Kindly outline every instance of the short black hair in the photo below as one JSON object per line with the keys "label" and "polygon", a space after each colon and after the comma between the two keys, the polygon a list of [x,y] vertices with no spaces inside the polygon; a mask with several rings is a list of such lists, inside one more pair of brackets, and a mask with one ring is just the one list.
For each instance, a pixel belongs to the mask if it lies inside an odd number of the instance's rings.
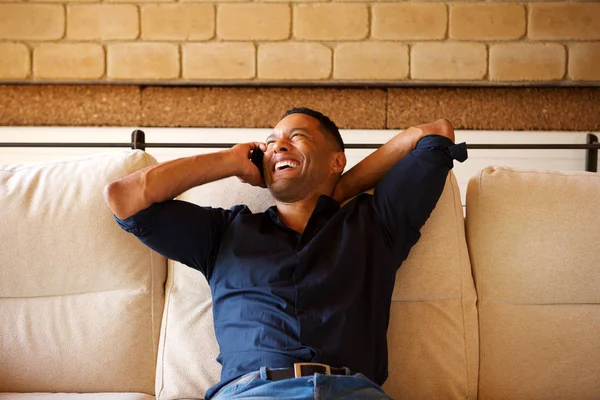
{"label": "short black hair", "polygon": [[330,118],[319,112],[305,107],[296,107],[286,111],[280,120],[292,114],[304,114],[312,117],[318,120],[323,128],[334,140],[339,149],[343,152],[345,149],[344,143],[340,134],[339,130],[337,126]]}

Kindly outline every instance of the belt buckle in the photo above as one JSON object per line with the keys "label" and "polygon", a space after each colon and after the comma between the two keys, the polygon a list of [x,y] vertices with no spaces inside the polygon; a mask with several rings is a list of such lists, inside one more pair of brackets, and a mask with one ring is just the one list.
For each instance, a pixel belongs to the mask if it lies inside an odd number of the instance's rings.
{"label": "belt buckle", "polygon": [[302,362],[304,363],[294,363],[294,372],[295,378],[303,377],[302,372],[302,367],[305,366],[319,366],[324,368],[325,370],[324,374],[329,375],[331,375],[331,368],[330,366],[326,364],[316,363],[306,362]]}

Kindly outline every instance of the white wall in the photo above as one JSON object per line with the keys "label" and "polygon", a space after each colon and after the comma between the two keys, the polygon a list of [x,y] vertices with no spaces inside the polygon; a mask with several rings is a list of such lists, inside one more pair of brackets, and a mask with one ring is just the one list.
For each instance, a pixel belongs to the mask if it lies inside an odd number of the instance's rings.
{"label": "white wall", "polygon": [[[456,162],[454,171],[460,187],[463,204],[465,197],[468,180],[484,167],[492,165],[525,169],[576,170],[585,170],[585,150],[469,150],[469,160],[462,164]],[[0,142],[129,142],[131,133],[136,128],[34,127],[0,127]],[[222,129],[200,128],[141,128],[146,134],[146,143],[192,142],[213,143],[235,143],[247,141],[263,141],[270,132],[270,129]],[[568,144],[585,143],[587,133],[561,132],[519,132],[497,131],[456,131],[457,142],[465,141],[470,144],[483,143],[551,143]],[[30,162],[38,162],[73,156],[123,150],[116,148],[0,148],[0,164]],[[345,143],[383,143],[398,132],[390,130],[342,130]],[[218,149],[182,149],[150,148],[146,150],[160,161],[195,154],[214,151]],[[359,150],[347,149],[348,169],[374,150]]]}

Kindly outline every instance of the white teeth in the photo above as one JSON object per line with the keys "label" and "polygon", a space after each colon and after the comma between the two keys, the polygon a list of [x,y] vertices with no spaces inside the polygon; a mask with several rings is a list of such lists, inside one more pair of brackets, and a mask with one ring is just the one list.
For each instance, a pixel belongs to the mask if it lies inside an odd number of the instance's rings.
{"label": "white teeth", "polygon": [[299,164],[293,161],[289,160],[285,160],[283,161],[277,162],[275,165],[275,170],[279,170],[286,166],[293,169],[299,166]]}

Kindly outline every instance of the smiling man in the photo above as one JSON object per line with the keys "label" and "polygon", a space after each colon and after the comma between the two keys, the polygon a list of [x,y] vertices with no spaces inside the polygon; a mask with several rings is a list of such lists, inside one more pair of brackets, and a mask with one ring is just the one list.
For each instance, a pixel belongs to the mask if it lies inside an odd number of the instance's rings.
{"label": "smiling man", "polygon": [[[455,158],[462,162],[467,158],[465,144],[454,145],[454,133],[450,122],[443,120],[410,128],[400,133],[342,176],[346,163],[343,141],[335,124],[321,113],[305,108],[295,108],[287,112],[264,143],[244,143],[220,152],[178,159],[146,168],[108,185],[105,190],[106,200],[121,227],[164,256],[183,263],[203,273],[212,288],[215,330],[220,349],[218,360],[222,365],[221,381],[207,393],[206,399],[390,399],[380,387],[387,378],[387,330],[391,298],[396,271],[420,236],[419,232],[437,202]],[[267,187],[277,204],[264,212],[253,213],[243,204],[227,210],[200,206],[172,199],[190,188],[235,175],[248,184]],[[265,152],[263,160],[264,178],[249,158],[259,149]],[[374,187],[374,195],[360,193]]]}

